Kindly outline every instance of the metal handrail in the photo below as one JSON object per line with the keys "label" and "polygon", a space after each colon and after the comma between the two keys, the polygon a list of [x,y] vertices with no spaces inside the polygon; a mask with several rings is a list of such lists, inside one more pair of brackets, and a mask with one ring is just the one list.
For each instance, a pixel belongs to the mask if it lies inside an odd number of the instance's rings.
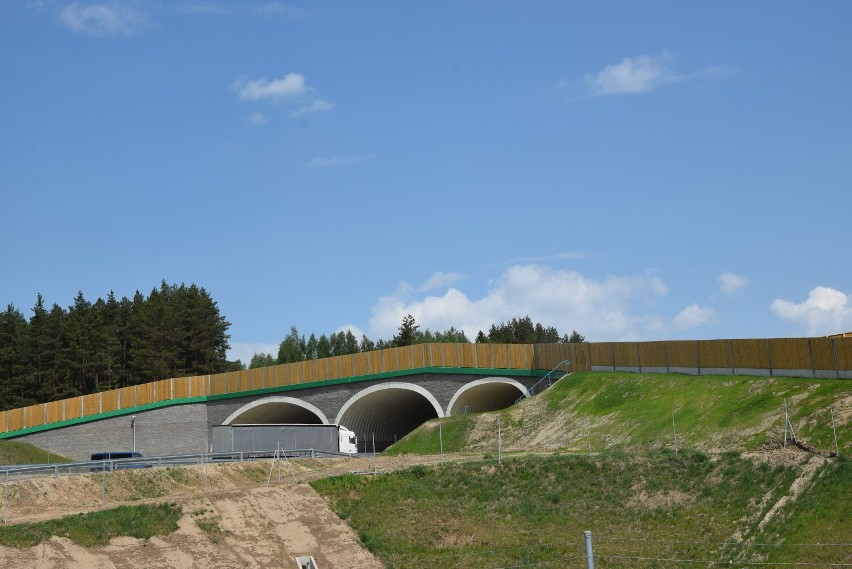
{"label": "metal handrail", "polygon": [[26,465],[11,465],[0,467],[0,479],[12,476],[48,476],[56,478],[61,475],[66,475],[111,472],[128,468],[174,466],[211,463],[236,462],[274,458],[285,455],[289,457],[299,456],[315,458],[322,457],[351,457],[351,454],[308,448],[303,449],[261,449],[249,451],[215,452],[180,455],[149,456],[124,459],[112,459],[100,461],[85,461],[62,463]]}
{"label": "metal handrail", "polygon": [[527,391],[527,394],[522,395],[513,403],[517,403],[526,397],[534,395],[538,392],[538,388],[543,382],[547,381],[547,385],[540,390],[543,391],[551,387],[555,383],[552,379],[552,374],[558,370],[561,366],[565,365],[566,376],[570,371],[570,360],[564,360],[560,362]]}

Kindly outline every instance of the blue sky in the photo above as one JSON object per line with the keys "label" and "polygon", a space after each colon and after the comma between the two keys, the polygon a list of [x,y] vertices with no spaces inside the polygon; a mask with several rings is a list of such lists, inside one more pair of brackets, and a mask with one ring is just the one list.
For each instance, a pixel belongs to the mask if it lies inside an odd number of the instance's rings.
{"label": "blue sky", "polygon": [[852,191],[852,4],[846,2],[417,2],[88,2],[4,0],[0,6],[0,193],[2,200],[0,297],[29,315],[39,291],[49,304],[71,305],[78,289],[89,299],[149,292],[163,281],[205,286],[231,324],[232,356],[247,361],[255,351],[272,351],[293,324],[306,333],[328,333],[348,327],[373,339],[390,338],[407,312],[432,330],[456,326],[472,336],[494,323],[525,315],[566,332],[576,329],[592,341],[821,335],[852,330],[852,267],[848,250]]}

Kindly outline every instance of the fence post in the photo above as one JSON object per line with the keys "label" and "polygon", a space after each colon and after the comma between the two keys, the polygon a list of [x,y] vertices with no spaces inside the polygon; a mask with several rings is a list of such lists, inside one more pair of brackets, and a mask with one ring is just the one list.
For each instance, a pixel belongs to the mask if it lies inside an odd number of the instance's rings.
{"label": "fence post", "polygon": [[695,352],[696,358],[697,372],[700,377],[701,374],[701,368],[700,353],[699,342],[697,339],[695,342]]}
{"label": "fence post", "polygon": [[735,365],[732,346],[732,340],[728,338],[728,342],[729,354],[731,368],[732,376],[736,375],[735,370]]}
{"label": "fence post", "polygon": [[592,542],[592,535],[591,531],[584,531],[585,550],[586,556],[586,565],[587,569],[594,569],[594,560]]}
{"label": "fence post", "polygon": [[3,497],[3,524],[6,524],[8,521],[8,487],[9,471],[7,470],[4,482]]}
{"label": "fence post", "polygon": [[835,453],[838,458],[840,457],[838,443],[836,432],[835,422],[833,412],[833,408],[830,408],[832,423],[832,428],[834,436],[835,449]]}
{"label": "fence post", "polygon": [[497,418],[498,438],[498,465],[501,466],[502,464],[502,443],[501,430],[500,417],[498,414]]}
{"label": "fence post", "polygon": [[677,455],[678,452],[678,445],[676,431],[675,423],[675,419],[673,407],[672,408],[672,420],[673,434],[673,438],[674,450]]}

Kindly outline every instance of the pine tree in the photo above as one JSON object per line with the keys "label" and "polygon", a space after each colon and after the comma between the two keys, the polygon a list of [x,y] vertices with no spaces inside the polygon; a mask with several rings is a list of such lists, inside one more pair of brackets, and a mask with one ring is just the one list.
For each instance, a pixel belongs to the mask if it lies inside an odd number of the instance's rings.
{"label": "pine tree", "polygon": [[398,334],[392,340],[392,345],[397,347],[408,346],[416,343],[419,335],[419,327],[416,323],[414,317],[410,314],[409,314],[403,318],[402,323],[398,330]]}

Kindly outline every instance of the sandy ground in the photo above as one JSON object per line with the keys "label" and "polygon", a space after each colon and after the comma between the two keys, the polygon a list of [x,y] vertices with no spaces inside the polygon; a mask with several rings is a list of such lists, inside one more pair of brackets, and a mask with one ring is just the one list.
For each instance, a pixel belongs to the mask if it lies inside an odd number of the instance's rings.
{"label": "sandy ground", "polygon": [[[144,540],[127,537],[115,538],[105,547],[83,548],[67,539],[54,537],[38,546],[22,549],[0,547],[0,568],[118,568],[127,567],[178,568],[296,568],[295,556],[312,555],[321,569],[378,569],[384,567],[372,554],[362,547],[354,531],[334,514],[325,501],[306,482],[312,479],[349,472],[365,473],[394,470],[411,464],[438,461],[440,457],[380,457],[375,460],[369,458],[280,462],[280,480],[278,464],[270,461],[210,466],[205,477],[203,466],[116,472],[107,476],[108,506],[169,501],[179,504],[183,511],[178,530],[172,534]],[[59,517],[100,508],[103,502],[103,477],[96,474],[18,481],[9,483],[9,520],[12,524]],[[140,488],[157,497],[139,498]]]}

